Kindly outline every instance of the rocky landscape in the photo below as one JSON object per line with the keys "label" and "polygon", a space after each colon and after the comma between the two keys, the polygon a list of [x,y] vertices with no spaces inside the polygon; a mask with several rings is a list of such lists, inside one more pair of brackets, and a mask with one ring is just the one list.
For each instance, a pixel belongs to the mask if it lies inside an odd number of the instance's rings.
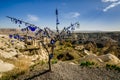
{"label": "rocky landscape", "polygon": [[[64,40],[61,44],[59,41],[56,42],[54,52],[54,56],[51,60],[52,66],[52,72],[49,72],[48,67],[47,60],[48,62],[48,54],[46,50],[39,41],[40,40],[36,40],[37,46],[36,44],[32,42],[31,44],[26,44],[22,41],[15,39],[10,39],[6,32],[3,32],[5,33],[0,35],[0,74],[1,80],[98,80],[96,79],[103,80],[119,80],[120,78],[120,45],[119,40],[120,33],[106,33],[102,34],[96,33],[82,33],[76,34],[77,36],[78,37],[67,40],[69,39]],[[52,49],[48,46],[50,46],[49,44],[45,42],[46,45],[49,51]]]}
{"label": "rocky landscape", "polygon": [[28,46],[26,47],[25,43],[20,41],[16,39],[8,39],[10,38],[6,35],[0,35],[0,76],[1,76],[5,74],[6,74],[6,72],[12,71],[16,71],[16,74],[17,72],[16,70],[18,69],[18,73],[22,71],[27,70],[30,66],[35,64],[37,60],[38,61],[42,61],[46,62],[48,60],[48,56],[45,50],[41,47],[40,49],[36,50],[28,50],[31,49],[31,46]]}

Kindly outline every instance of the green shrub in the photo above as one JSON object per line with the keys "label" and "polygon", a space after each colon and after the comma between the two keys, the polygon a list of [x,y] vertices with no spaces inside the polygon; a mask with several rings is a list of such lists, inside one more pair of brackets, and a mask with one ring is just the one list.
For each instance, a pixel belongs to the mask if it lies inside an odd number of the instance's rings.
{"label": "green shrub", "polygon": [[56,59],[52,59],[51,62],[53,64],[57,63],[59,61]]}
{"label": "green shrub", "polygon": [[92,62],[86,61],[87,62],[83,62],[79,65],[81,66],[84,66],[89,67],[95,64],[96,63]]}
{"label": "green shrub", "polygon": [[111,70],[113,69],[116,70],[120,72],[120,67],[116,65],[106,64],[106,68],[108,69],[112,69]]}
{"label": "green shrub", "polygon": [[20,69],[16,70],[18,69],[14,70],[4,74],[0,79],[1,80],[13,80],[17,78],[19,76],[25,74],[26,71],[22,70],[18,70]]}
{"label": "green shrub", "polygon": [[72,47],[72,44],[69,42],[65,42],[64,46],[65,45],[64,47]]}

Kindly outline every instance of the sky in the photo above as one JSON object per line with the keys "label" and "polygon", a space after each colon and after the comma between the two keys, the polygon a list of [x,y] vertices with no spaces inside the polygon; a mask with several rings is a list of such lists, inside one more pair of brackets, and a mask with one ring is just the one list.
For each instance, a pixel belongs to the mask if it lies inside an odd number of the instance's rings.
{"label": "sky", "polygon": [[[68,27],[71,23],[79,22],[80,24],[80,28],[75,29],[77,30],[81,30],[93,31],[120,31],[120,0],[0,0],[0,28],[18,28],[18,24],[15,24],[9,20],[6,16],[14,17],[36,25],[37,26],[42,27],[40,28],[48,27],[53,30],[53,29],[57,29],[55,28],[56,24],[56,17],[55,13],[56,7],[58,10],[58,15],[60,24],[59,24],[58,28],[61,29],[64,27]],[[21,25],[21,27],[26,27],[23,25]]]}

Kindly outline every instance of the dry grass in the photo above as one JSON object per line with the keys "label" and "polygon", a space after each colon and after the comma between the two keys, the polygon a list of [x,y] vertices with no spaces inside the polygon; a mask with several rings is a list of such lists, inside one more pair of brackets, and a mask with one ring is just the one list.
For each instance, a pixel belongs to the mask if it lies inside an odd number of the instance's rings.
{"label": "dry grass", "polygon": [[20,75],[24,74],[28,71],[29,67],[30,63],[29,65],[30,60],[25,58],[21,58],[23,59],[16,59],[18,60],[10,59],[4,59],[4,61],[12,64],[16,66],[15,67],[12,71],[10,71],[3,73],[3,75],[0,80],[12,80],[16,78]]}

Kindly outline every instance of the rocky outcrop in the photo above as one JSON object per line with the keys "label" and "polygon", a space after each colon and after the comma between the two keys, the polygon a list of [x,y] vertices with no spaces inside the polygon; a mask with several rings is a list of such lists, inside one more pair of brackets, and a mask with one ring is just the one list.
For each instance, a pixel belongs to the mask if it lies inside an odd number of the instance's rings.
{"label": "rocky outcrop", "polygon": [[76,50],[80,50],[80,51],[84,49],[84,46],[82,45],[78,45],[80,46],[76,46],[75,49]]}
{"label": "rocky outcrop", "polygon": [[4,63],[1,59],[0,62],[0,73],[5,72],[12,70],[15,66],[12,64],[5,62]]}
{"label": "rocky outcrop", "polygon": [[15,49],[7,49],[6,51],[2,50],[0,50],[0,56],[6,58],[11,58],[17,55],[18,55],[18,54]]}
{"label": "rocky outcrop", "polygon": [[98,64],[101,63],[106,63],[109,64],[107,63],[112,64],[120,64],[120,60],[115,56],[111,54],[109,54],[98,56],[94,54],[90,54],[85,56],[80,60],[80,62],[84,61],[88,61],[98,63]]}
{"label": "rocky outcrop", "polygon": [[109,54],[98,56],[98,58],[100,58],[103,62],[107,62],[112,64],[116,64],[120,63],[120,60],[114,55],[109,53]]}

